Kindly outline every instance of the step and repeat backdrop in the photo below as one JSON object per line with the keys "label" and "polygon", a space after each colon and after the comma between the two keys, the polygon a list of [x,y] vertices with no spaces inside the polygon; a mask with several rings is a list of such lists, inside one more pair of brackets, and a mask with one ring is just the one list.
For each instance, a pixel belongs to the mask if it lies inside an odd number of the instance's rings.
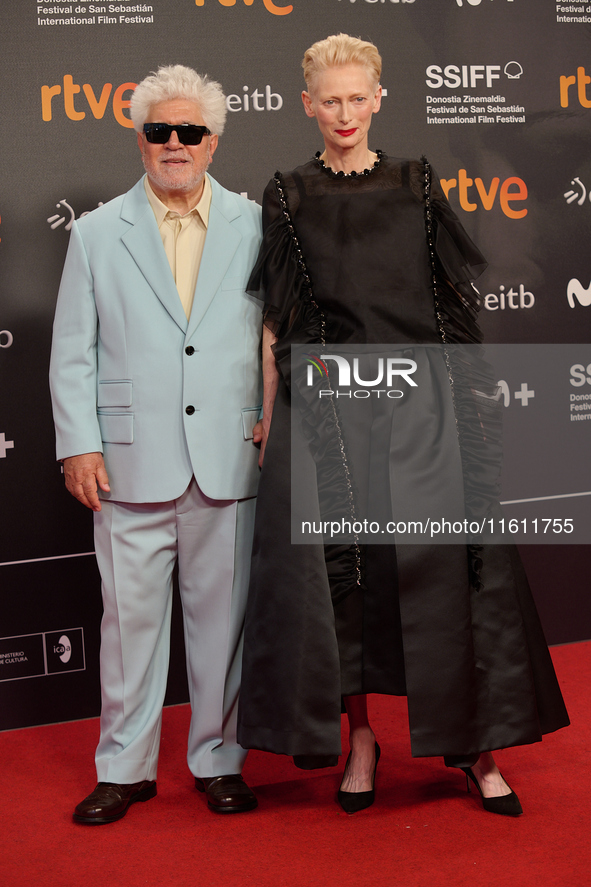
{"label": "step and repeat backdrop", "polygon": [[[228,123],[210,171],[223,185],[258,201],[272,172],[303,163],[322,146],[315,122],[305,117],[301,103],[303,51],[313,42],[340,30],[375,42],[384,58],[382,109],[373,123],[370,145],[394,156],[428,156],[464,226],[488,258],[489,268],[478,284],[484,299],[482,323],[488,342],[569,345],[549,352],[543,373],[539,361],[514,360],[500,380],[507,428],[521,451],[523,468],[509,469],[503,499],[520,505],[514,515],[531,527],[550,502],[560,501],[561,520],[585,513],[591,487],[588,452],[591,441],[591,2],[544,0],[171,0],[91,2],[23,0],[1,5],[0,26],[5,45],[1,59],[2,179],[0,202],[0,729],[93,716],[99,712],[98,665],[100,586],[93,551],[91,514],[67,495],[55,453],[47,377],[53,311],[72,221],[131,187],[143,172],[127,106],[135,84],[160,64],[184,63],[221,81],[227,96]],[[554,545],[552,534],[521,549],[549,642],[559,643],[591,637],[588,545]],[[168,702],[185,700],[183,641],[176,613]],[[549,408],[543,394],[553,378],[561,391]],[[532,474],[528,467],[543,450],[542,469]]]}

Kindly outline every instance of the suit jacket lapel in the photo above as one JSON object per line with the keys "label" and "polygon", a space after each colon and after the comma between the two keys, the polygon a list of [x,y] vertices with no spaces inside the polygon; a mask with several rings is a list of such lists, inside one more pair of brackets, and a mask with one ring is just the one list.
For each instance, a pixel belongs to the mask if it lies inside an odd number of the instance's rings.
{"label": "suit jacket lapel", "polygon": [[224,192],[215,180],[210,178],[212,186],[212,199],[207,232],[188,329],[187,338],[191,336],[201,321],[220,286],[235,253],[242,239],[241,235],[230,221],[240,215],[238,205],[227,192]]}
{"label": "suit jacket lapel", "polygon": [[126,194],[120,217],[131,223],[132,227],[123,235],[122,240],[149,285],[177,325],[185,332],[187,328],[187,321],[162,243],[154,215],[146,196],[142,179]]}

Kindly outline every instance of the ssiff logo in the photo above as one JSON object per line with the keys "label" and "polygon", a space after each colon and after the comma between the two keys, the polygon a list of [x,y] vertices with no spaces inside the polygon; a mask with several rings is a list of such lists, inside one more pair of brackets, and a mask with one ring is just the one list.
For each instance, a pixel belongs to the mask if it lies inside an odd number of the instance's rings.
{"label": "ssiff logo", "polygon": [[[485,85],[489,89],[494,88],[494,82],[501,79],[501,70],[508,80],[519,80],[525,73],[520,62],[511,59],[503,67],[499,64],[485,64],[460,65],[448,64],[443,67],[433,64],[426,67],[426,85],[431,89],[439,89],[444,86],[450,89],[457,89],[461,87],[474,89]],[[466,95],[463,100],[465,103],[473,100],[470,96]],[[457,101],[462,101],[458,97]]]}
{"label": "ssiff logo", "polygon": [[[272,14],[278,16],[282,16],[290,14],[293,10],[293,5],[280,6],[273,2],[273,0],[262,0],[265,9]],[[223,7],[232,7],[236,5],[237,0],[217,0]],[[206,0],[195,0],[195,5],[202,8],[205,4]],[[248,6],[252,6],[255,0],[243,0],[244,4]]]}
{"label": "ssiff logo", "polygon": [[[574,364],[570,369],[570,384],[575,387],[581,387],[586,384],[591,386],[591,364],[587,364],[586,368],[583,364]],[[571,395],[571,402],[575,396]],[[590,395],[585,395],[586,400]]]}

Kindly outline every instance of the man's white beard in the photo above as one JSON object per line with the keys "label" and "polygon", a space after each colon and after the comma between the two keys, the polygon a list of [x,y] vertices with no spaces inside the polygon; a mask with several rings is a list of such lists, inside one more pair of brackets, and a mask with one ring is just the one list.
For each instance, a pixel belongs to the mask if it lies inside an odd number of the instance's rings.
{"label": "man's white beard", "polygon": [[193,162],[191,169],[192,174],[189,178],[185,178],[187,174],[186,166],[191,164],[190,160],[188,164],[181,164],[179,169],[173,168],[158,162],[146,164],[145,155],[142,155],[144,167],[151,181],[159,188],[166,192],[172,191],[177,192],[190,192],[196,189],[202,180],[211,162],[211,155],[208,154],[207,160],[203,165],[196,167]]}

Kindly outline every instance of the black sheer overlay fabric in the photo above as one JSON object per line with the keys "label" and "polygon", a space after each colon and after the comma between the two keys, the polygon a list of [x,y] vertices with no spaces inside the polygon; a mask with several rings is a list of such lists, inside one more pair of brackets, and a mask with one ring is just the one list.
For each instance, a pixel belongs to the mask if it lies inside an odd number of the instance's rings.
{"label": "black sheer overlay fabric", "polygon": [[[279,338],[274,348],[280,380],[260,484],[246,629],[238,739],[242,745],[321,761],[340,752],[341,696],[375,692],[407,695],[413,755],[469,755],[484,750],[531,742],[569,722],[527,582],[515,550],[506,546],[425,545],[355,546],[290,545],[290,349],[292,344],[386,344],[394,346],[446,345],[446,360],[424,360],[420,408],[400,416],[405,427],[414,422],[417,440],[440,440],[434,452],[411,452],[403,434],[367,407],[387,457],[380,462],[365,454],[370,470],[393,489],[402,492],[420,457],[430,469],[423,483],[434,503],[445,494],[447,478],[454,473],[463,485],[467,514],[483,516],[496,507],[499,492],[500,424],[493,377],[476,347],[474,358],[458,357],[452,346],[482,342],[477,320],[481,299],[471,283],[487,265],[450,207],[428,162],[390,159],[383,155],[368,175],[337,176],[315,159],[288,173],[276,175],[266,188],[263,205],[264,241],[248,288],[265,302],[264,322]],[[309,481],[318,485],[343,483],[336,444],[333,477],[319,475],[309,437],[301,440]]]}
{"label": "black sheer overlay fabric", "polygon": [[[436,327],[425,231],[425,165],[421,162],[398,162],[383,156],[379,165],[369,176],[337,178],[314,161],[286,175],[276,174],[264,194],[264,242],[248,288],[265,302],[265,323],[282,339],[302,323],[301,310],[309,290],[332,322],[328,341],[343,343],[388,342],[394,327],[398,328],[397,341],[429,343],[440,341]],[[486,267],[486,261],[464,231],[448,203],[435,176],[431,176],[430,197],[436,250],[444,308],[452,340],[473,342],[482,340],[475,320],[481,302],[471,283]],[[300,245],[310,282],[302,275],[293,240],[295,232]],[[291,219],[286,218],[277,191],[278,181],[284,189]],[[391,251],[380,249],[380,244],[391,242]],[[414,309],[409,317],[408,301],[412,298]]]}

